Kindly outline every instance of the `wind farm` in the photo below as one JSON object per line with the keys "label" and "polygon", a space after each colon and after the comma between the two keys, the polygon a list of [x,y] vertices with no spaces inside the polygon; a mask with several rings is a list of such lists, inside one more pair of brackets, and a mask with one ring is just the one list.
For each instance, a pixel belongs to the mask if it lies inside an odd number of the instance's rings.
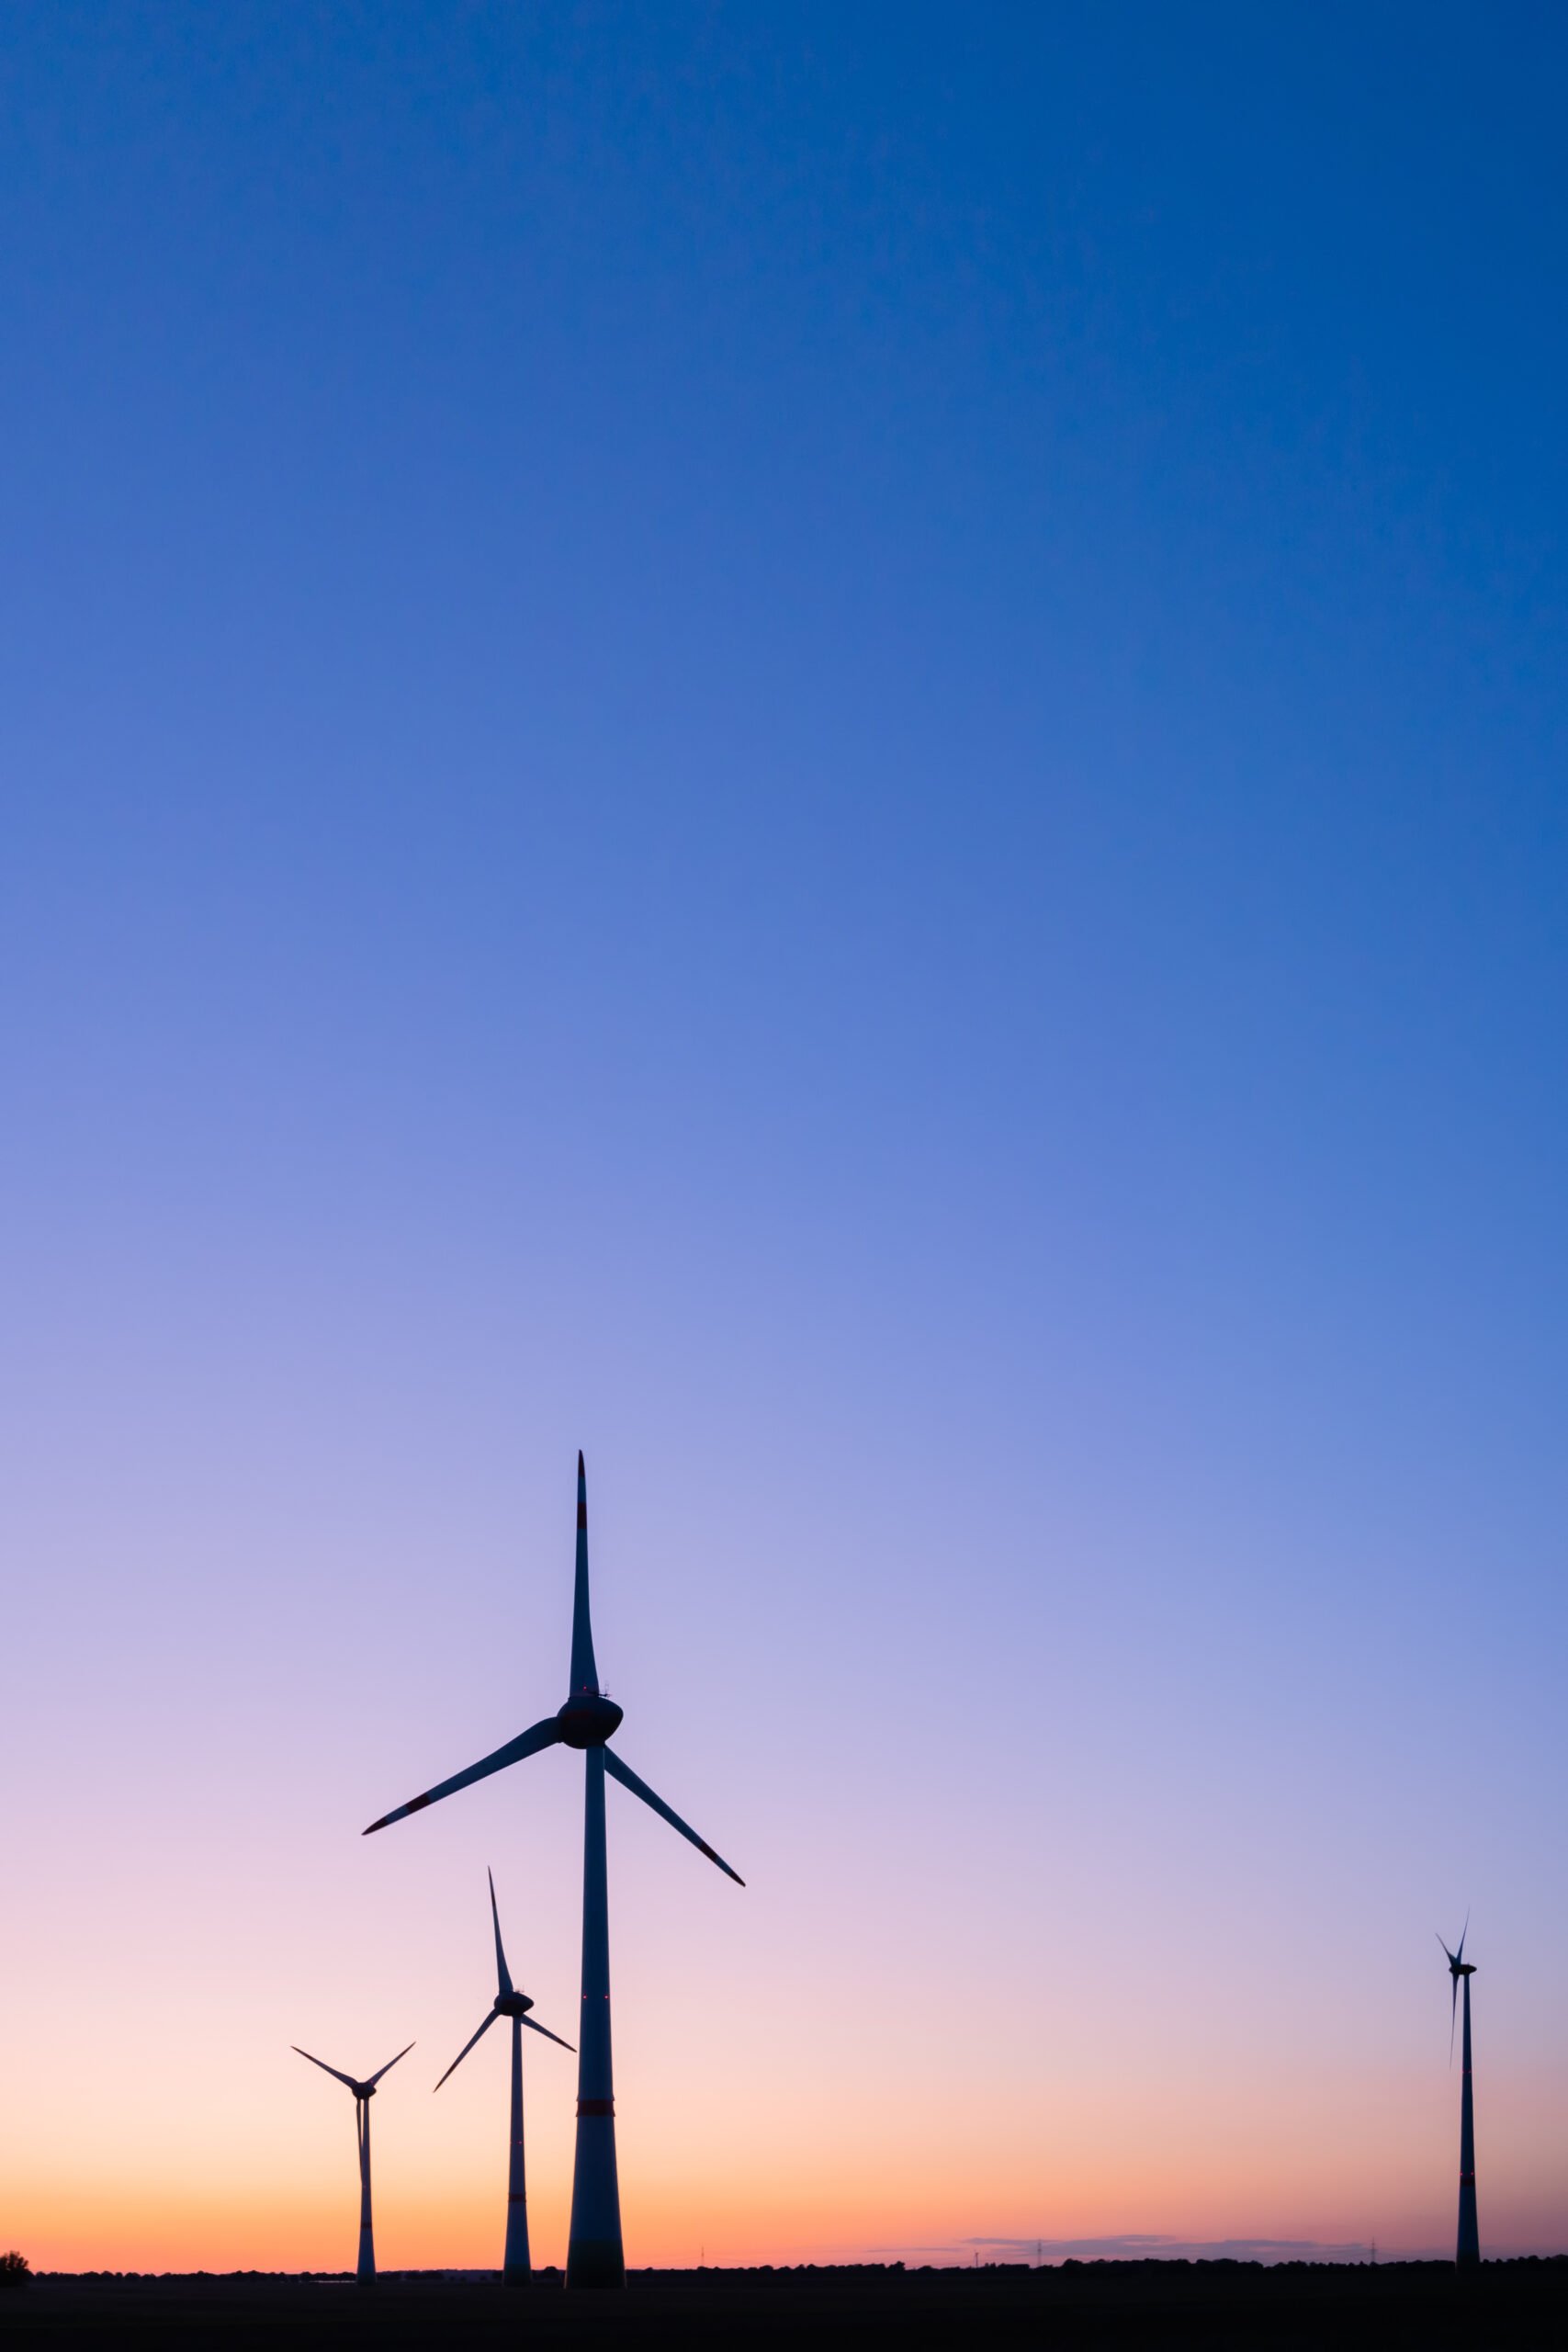
{"label": "wind farm", "polygon": [[[579,1451],[570,1686],[560,1707],[496,1750],[368,1825],[366,1837],[555,1745],[583,1755],[585,1787],[576,2137],[566,2267],[535,2270],[529,2237],[523,2062],[525,2030],[570,2052],[573,2045],[536,2018],[508,1962],[493,1870],[485,1870],[496,1988],[485,2014],[433,2086],[438,2094],[499,2022],[510,2024],[510,2095],[505,2227],[500,2271],[431,2274],[400,2269],[377,2288],[374,2334],[389,2347],[442,2339],[482,2352],[513,2339],[484,2288],[534,2290],[533,2320],[548,2324],[550,2290],[567,2289],[574,2310],[607,2311],[602,2290],[615,2289],[624,2317],[604,2334],[593,2320],[574,2328],[587,2345],[681,2341],[719,2347],[742,2331],[782,2346],[802,2336],[847,2351],[870,2330],[893,2329],[912,2346],[959,2346],[979,2331],[999,2345],[1032,2345],[1043,2325],[1063,2346],[1207,2345],[1239,2329],[1258,2342],[1313,2340],[1326,2329],[1339,2344],[1382,2344],[1398,2329],[1419,2325],[1438,2336],[1472,2310],[1453,2303],[1454,2280],[1479,2290],[1482,2268],[1476,2218],[1469,1916],[1455,1951],[1439,1939],[1450,1976],[1450,2055],[1462,2049],[1459,2237],[1453,2264],[1361,2258],[1265,2261],[1212,2247],[1194,2259],[1145,2251],[1048,2260],[1041,2240],[1030,2258],[942,2263],[642,2269],[628,2278],[622,2237],[614,2126],[605,1780],[615,1778],[738,1884],[739,1875],[610,1747],[625,1712],[601,1683],[591,1623],[586,1463]],[[235,2329],[287,2352],[346,2346],[344,2323],[310,2278],[257,2279],[120,2282],[111,2304],[94,2281],[46,2280],[24,2316],[36,2312],[52,2346],[89,2343],[101,2324],[220,2335]],[[1491,2342],[1525,2346],[1568,2312],[1568,2256],[1557,2264],[1493,2263],[1486,2304]],[[356,2284],[377,2284],[369,2105],[385,2078],[415,2047],[412,2041],[370,2075],[361,2078],[294,2044],[297,2054],[348,2089],[354,2100],[360,2191]]]}
{"label": "wind farm", "polygon": [[246,2333],[605,2339],[989,2336],[1432,2347],[1568,2336],[1551,2265],[1568,2253],[1568,1876],[1555,1866],[1568,1774],[1568,10],[1534,0],[835,6],[830,0],[27,1],[0,11],[0,2326],[123,2352],[265,2352]]}

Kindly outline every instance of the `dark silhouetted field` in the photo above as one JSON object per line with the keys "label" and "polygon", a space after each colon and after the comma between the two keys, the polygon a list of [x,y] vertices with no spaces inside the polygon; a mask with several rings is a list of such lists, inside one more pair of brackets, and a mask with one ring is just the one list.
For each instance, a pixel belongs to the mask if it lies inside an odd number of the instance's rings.
{"label": "dark silhouetted field", "polygon": [[344,2352],[418,2346],[465,2352],[525,2343],[558,2346],[804,2346],[811,2352],[881,2345],[1178,2347],[1262,2346],[1466,2347],[1466,2352],[1568,2346],[1568,2257],[1492,2264],[1461,2279],[1448,2264],[1258,2266],[1224,2262],[1103,2262],[1035,2270],[1021,2267],[908,2271],[878,2267],[633,2273],[623,2295],[566,2296],[558,2272],[538,2273],[528,2290],[510,2292],[491,2278],[390,2273],[367,2290],[323,2278],[258,2276],[158,2278],[44,2277],[0,2299],[0,2345],[62,2352],[197,2352],[210,2345],[233,2352]]}

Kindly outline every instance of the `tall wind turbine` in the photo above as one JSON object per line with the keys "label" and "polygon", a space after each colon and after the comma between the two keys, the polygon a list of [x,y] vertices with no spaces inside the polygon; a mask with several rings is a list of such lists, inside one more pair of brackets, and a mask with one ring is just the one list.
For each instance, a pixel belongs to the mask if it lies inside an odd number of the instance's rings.
{"label": "tall wind turbine", "polygon": [[1464,1962],[1462,1959],[1468,1919],[1457,1952],[1450,1952],[1439,1936],[1438,1939],[1449,1963],[1451,1980],[1450,2030],[1450,2064],[1452,2051],[1453,2023],[1461,1984],[1463,2007],[1460,2192],[1456,2258],[1458,2267],[1480,2263],[1474,2158],[1470,1979],[1476,1972],[1473,1964]]}
{"label": "tall wind turbine", "polygon": [[581,1451],[578,1464],[576,1557],[570,1695],[557,1713],[537,1723],[501,1748],[368,1826],[367,1836],[470,1784],[558,1743],[581,1750],[585,1758],[585,1817],[581,2032],[575,2158],[566,2283],[569,2288],[621,2288],[625,2280],[614,2123],[604,1795],[605,1772],[649,1805],[739,1885],[745,1882],[606,1745],[623,1719],[623,1710],[599,1688],[590,1620],[585,1469]]}
{"label": "tall wind turbine", "polygon": [[511,2121],[507,2219],[502,2267],[503,2282],[509,2285],[527,2284],[531,2270],[526,2213],[521,2030],[525,2025],[567,2050],[572,2048],[525,2014],[534,2006],[531,1998],[514,1988],[505,1962],[492,1875],[489,1876],[499,1987],[491,2011],[434,2088],[439,2089],[498,2018],[509,2018],[512,2024],[511,2075]]}
{"label": "tall wind turbine", "polygon": [[368,2103],[383,2075],[415,2045],[410,2044],[364,2083],[329,2066],[294,2044],[294,2050],[351,2089],[355,2102],[355,2122],[361,2188],[361,2212],[356,2278],[361,2284],[372,2282],[376,2275],[372,2222],[370,2146]]}

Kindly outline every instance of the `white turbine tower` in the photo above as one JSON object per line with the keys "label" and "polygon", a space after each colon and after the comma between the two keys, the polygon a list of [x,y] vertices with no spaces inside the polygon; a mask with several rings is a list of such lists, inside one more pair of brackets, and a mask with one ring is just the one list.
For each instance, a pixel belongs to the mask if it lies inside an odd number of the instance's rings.
{"label": "white turbine tower", "polygon": [[361,2212],[356,2278],[362,2285],[373,2281],[376,2276],[372,2221],[370,2144],[368,2103],[383,2075],[415,2046],[411,2043],[368,2079],[362,2082],[333,2067],[293,2044],[296,2052],[347,2086],[355,2097],[361,2191]]}
{"label": "white turbine tower", "polygon": [[623,1710],[599,1688],[590,1621],[585,1470],[581,1452],[578,1468],[577,1530],[570,1694],[560,1709],[494,1752],[368,1826],[367,1836],[468,1785],[558,1743],[581,1750],[585,1758],[585,1821],[581,2034],[574,2177],[566,2282],[569,2288],[620,2288],[626,2283],[615,2142],[608,1938],[604,1788],[606,1772],[646,1804],[739,1885],[745,1883],[695,1832],[641,1781],[606,1745],[623,1719]]}
{"label": "white turbine tower", "polygon": [[525,2013],[534,2007],[531,1998],[514,1988],[506,1963],[491,1872],[489,1876],[499,1987],[491,2011],[434,2087],[437,2091],[491,2026],[502,2017],[511,2019],[511,2112],[507,2217],[502,2269],[503,2281],[511,2286],[527,2284],[531,2269],[526,2211],[521,2030],[525,2025],[569,2051],[572,2048]]}

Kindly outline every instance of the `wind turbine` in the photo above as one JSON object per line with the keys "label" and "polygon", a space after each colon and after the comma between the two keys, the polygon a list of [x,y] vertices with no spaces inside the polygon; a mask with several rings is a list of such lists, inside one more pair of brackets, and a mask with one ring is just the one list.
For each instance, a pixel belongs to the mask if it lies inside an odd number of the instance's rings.
{"label": "wind turbine", "polygon": [[623,1711],[599,1686],[590,1620],[585,1469],[579,1452],[575,1580],[569,1697],[556,1714],[541,1720],[501,1748],[368,1826],[367,1836],[517,1761],[560,1743],[582,1751],[585,1758],[585,1815],[581,2033],[575,2157],[566,2285],[570,2288],[621,2288],[625,2283],[614,2120],[604,1796],[606,1771],[651,1808],[739,1885],[739,1876],[606,1745],[623,1720]]}
{"label": "wind turbine", "polygon": [[361,2188],[361,2213],[356,2278],[361,2284],[372,2283],[376,2275],[372,2222],[370,2147],[368,2104],[381,2077],[414,2045],[411,2044],[363,2083],[333,2068],[293,2044],[294,2050],[351,2089],[355,2102],[355,2121]]}
{"label": "wind turbine", "polygon": [[514,1988],[506,1964],[491,1872],[489,1876],[499,1986],[490,2013],[434,2088],[438,2089],[499,2018],[509,2018],[512,2024],[511,2080],[511,2127],[507,2218],[502,2268],[503,2281],[510,2285],[526,2284],[531,2269],[526,2215],[521,2030],[525,2025],[567,2050],[572,2048],[525,2014],[534,2006],[531,1998]]}
{"label": "wind turbine", "polygon": [[1474,2158],[1470,1978],[1476,1973],[1474,1964],[1463,1962],[1462,1955],[1468,1928],[1468,1917],[1457,1952],[1450,1952],[1438,1937],[1449,1963],[1451,1981],[1450,2030],[1450,2061],[1451,2064],[1454,2020],[1461,1983],[1463,1995],[1462,2073],[1459,2211],[1456,2258],[1457,2267],[1480,2263]]}

